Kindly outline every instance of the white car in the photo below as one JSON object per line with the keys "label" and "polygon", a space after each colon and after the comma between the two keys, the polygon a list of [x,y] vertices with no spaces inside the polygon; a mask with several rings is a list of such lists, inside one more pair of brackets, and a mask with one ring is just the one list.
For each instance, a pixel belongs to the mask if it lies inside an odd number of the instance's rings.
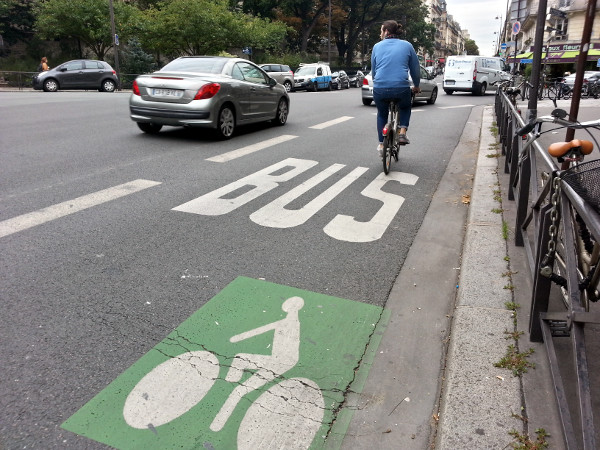
{"label": "white car", "polygon": [[[438,92],[437,82],[433,81],[434,75],[428,73],[428,71],[421,65],[420,70],[421,77],[420,82],[421,93],[411,95],[413,104],[418,101],[425,101],[429,104],[434,104],[437,98]],[[373,85],[371,72],[370,72],[364,77],[361,90],[362,98],[362,103],[366,106],[370,105],[373,101]],[[409,75],[409,80],[412,87],[413,85]]]}
{"label": "white car", "polygon": [[[583,82],[584,84],[590,81],[595,81],[599,79],[600,79],[600,71],[585,71],[584,74],[584,80]],[[576,74],[573,74],[566,77],[565,78],[565,84],[569,86],[572,90],[573,89],[575,81]]]}

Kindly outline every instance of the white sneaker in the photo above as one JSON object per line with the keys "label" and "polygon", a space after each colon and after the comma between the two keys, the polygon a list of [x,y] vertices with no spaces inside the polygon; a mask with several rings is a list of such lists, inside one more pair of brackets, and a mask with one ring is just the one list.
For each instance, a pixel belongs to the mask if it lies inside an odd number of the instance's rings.
{"label": "white sneaker", "polygon": [[378,154],[380,158],[383,158],[383,144],[381,143],[379,143],[377,147]]}

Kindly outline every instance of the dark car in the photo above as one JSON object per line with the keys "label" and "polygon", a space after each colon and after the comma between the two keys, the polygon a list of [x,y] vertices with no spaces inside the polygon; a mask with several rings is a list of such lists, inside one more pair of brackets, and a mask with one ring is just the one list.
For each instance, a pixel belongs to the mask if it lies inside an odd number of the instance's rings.
{"label": "dark car", "polygon": [[268,121],[281,126],[286,123],[289,110],[289,97],[286,88],[252,62],[239,58],[208,56],[190,56],[175,59],[156,72],[137,77],[133,84],[130,100],[130,117],[144,133],[155,134],[164,126],[207,128],[214,130],[220,139],[228,139],[232,137],[237,126]]}
{"label": "dark car", "polygon": [[359,70],[355,70],[357,71],[348,71],[347,74],[349,78],[350,86],[359,88],[363,85],[363,80],[365,76],[363,72]]}
{"label": "dark car", "polygon": [[114,69],[107,63],[103,61],[84,59],[86,60],[74,60],[66,62],[54,68],[36,75],[33,79],[33,88],[37,90],[43,90],[47,92],[54,92],[58,90],[79,89],[96,89],[102,92],[113,92],[119,85],[118,78]]}
{"label": "dark car", "polygon": [[343,70],[332,73],[332,89],[348,89],[350,86],[350,82],[347,73]]}

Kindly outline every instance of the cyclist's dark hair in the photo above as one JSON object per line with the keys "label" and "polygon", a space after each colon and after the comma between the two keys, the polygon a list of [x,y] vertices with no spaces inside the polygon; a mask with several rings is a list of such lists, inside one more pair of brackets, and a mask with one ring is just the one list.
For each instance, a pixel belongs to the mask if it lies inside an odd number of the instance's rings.
{"label": "cyclist's dark hair", "polygon": [[382,25],[384,30],[388,31],[389,34],[393,35],[397,35],[401,32],[401,28],[397,21],[393,20],[385,20]]}

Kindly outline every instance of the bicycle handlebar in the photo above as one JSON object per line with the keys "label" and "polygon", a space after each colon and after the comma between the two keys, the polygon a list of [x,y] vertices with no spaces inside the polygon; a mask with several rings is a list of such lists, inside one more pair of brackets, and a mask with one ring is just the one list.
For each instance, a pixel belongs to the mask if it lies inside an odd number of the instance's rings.
{"label": "bicycle handlebar", "polygon": [[573,122],[560,117],[555,115],[548,116],[544,116],[533,118],[530,122],[520,129],[516,131],[516,134],[520,136],[524,136],[532,131],[538,123],[549,122],[556,123],[563,126],[576,129],[580,129],[600,126],[600,119],[584,122]]}

